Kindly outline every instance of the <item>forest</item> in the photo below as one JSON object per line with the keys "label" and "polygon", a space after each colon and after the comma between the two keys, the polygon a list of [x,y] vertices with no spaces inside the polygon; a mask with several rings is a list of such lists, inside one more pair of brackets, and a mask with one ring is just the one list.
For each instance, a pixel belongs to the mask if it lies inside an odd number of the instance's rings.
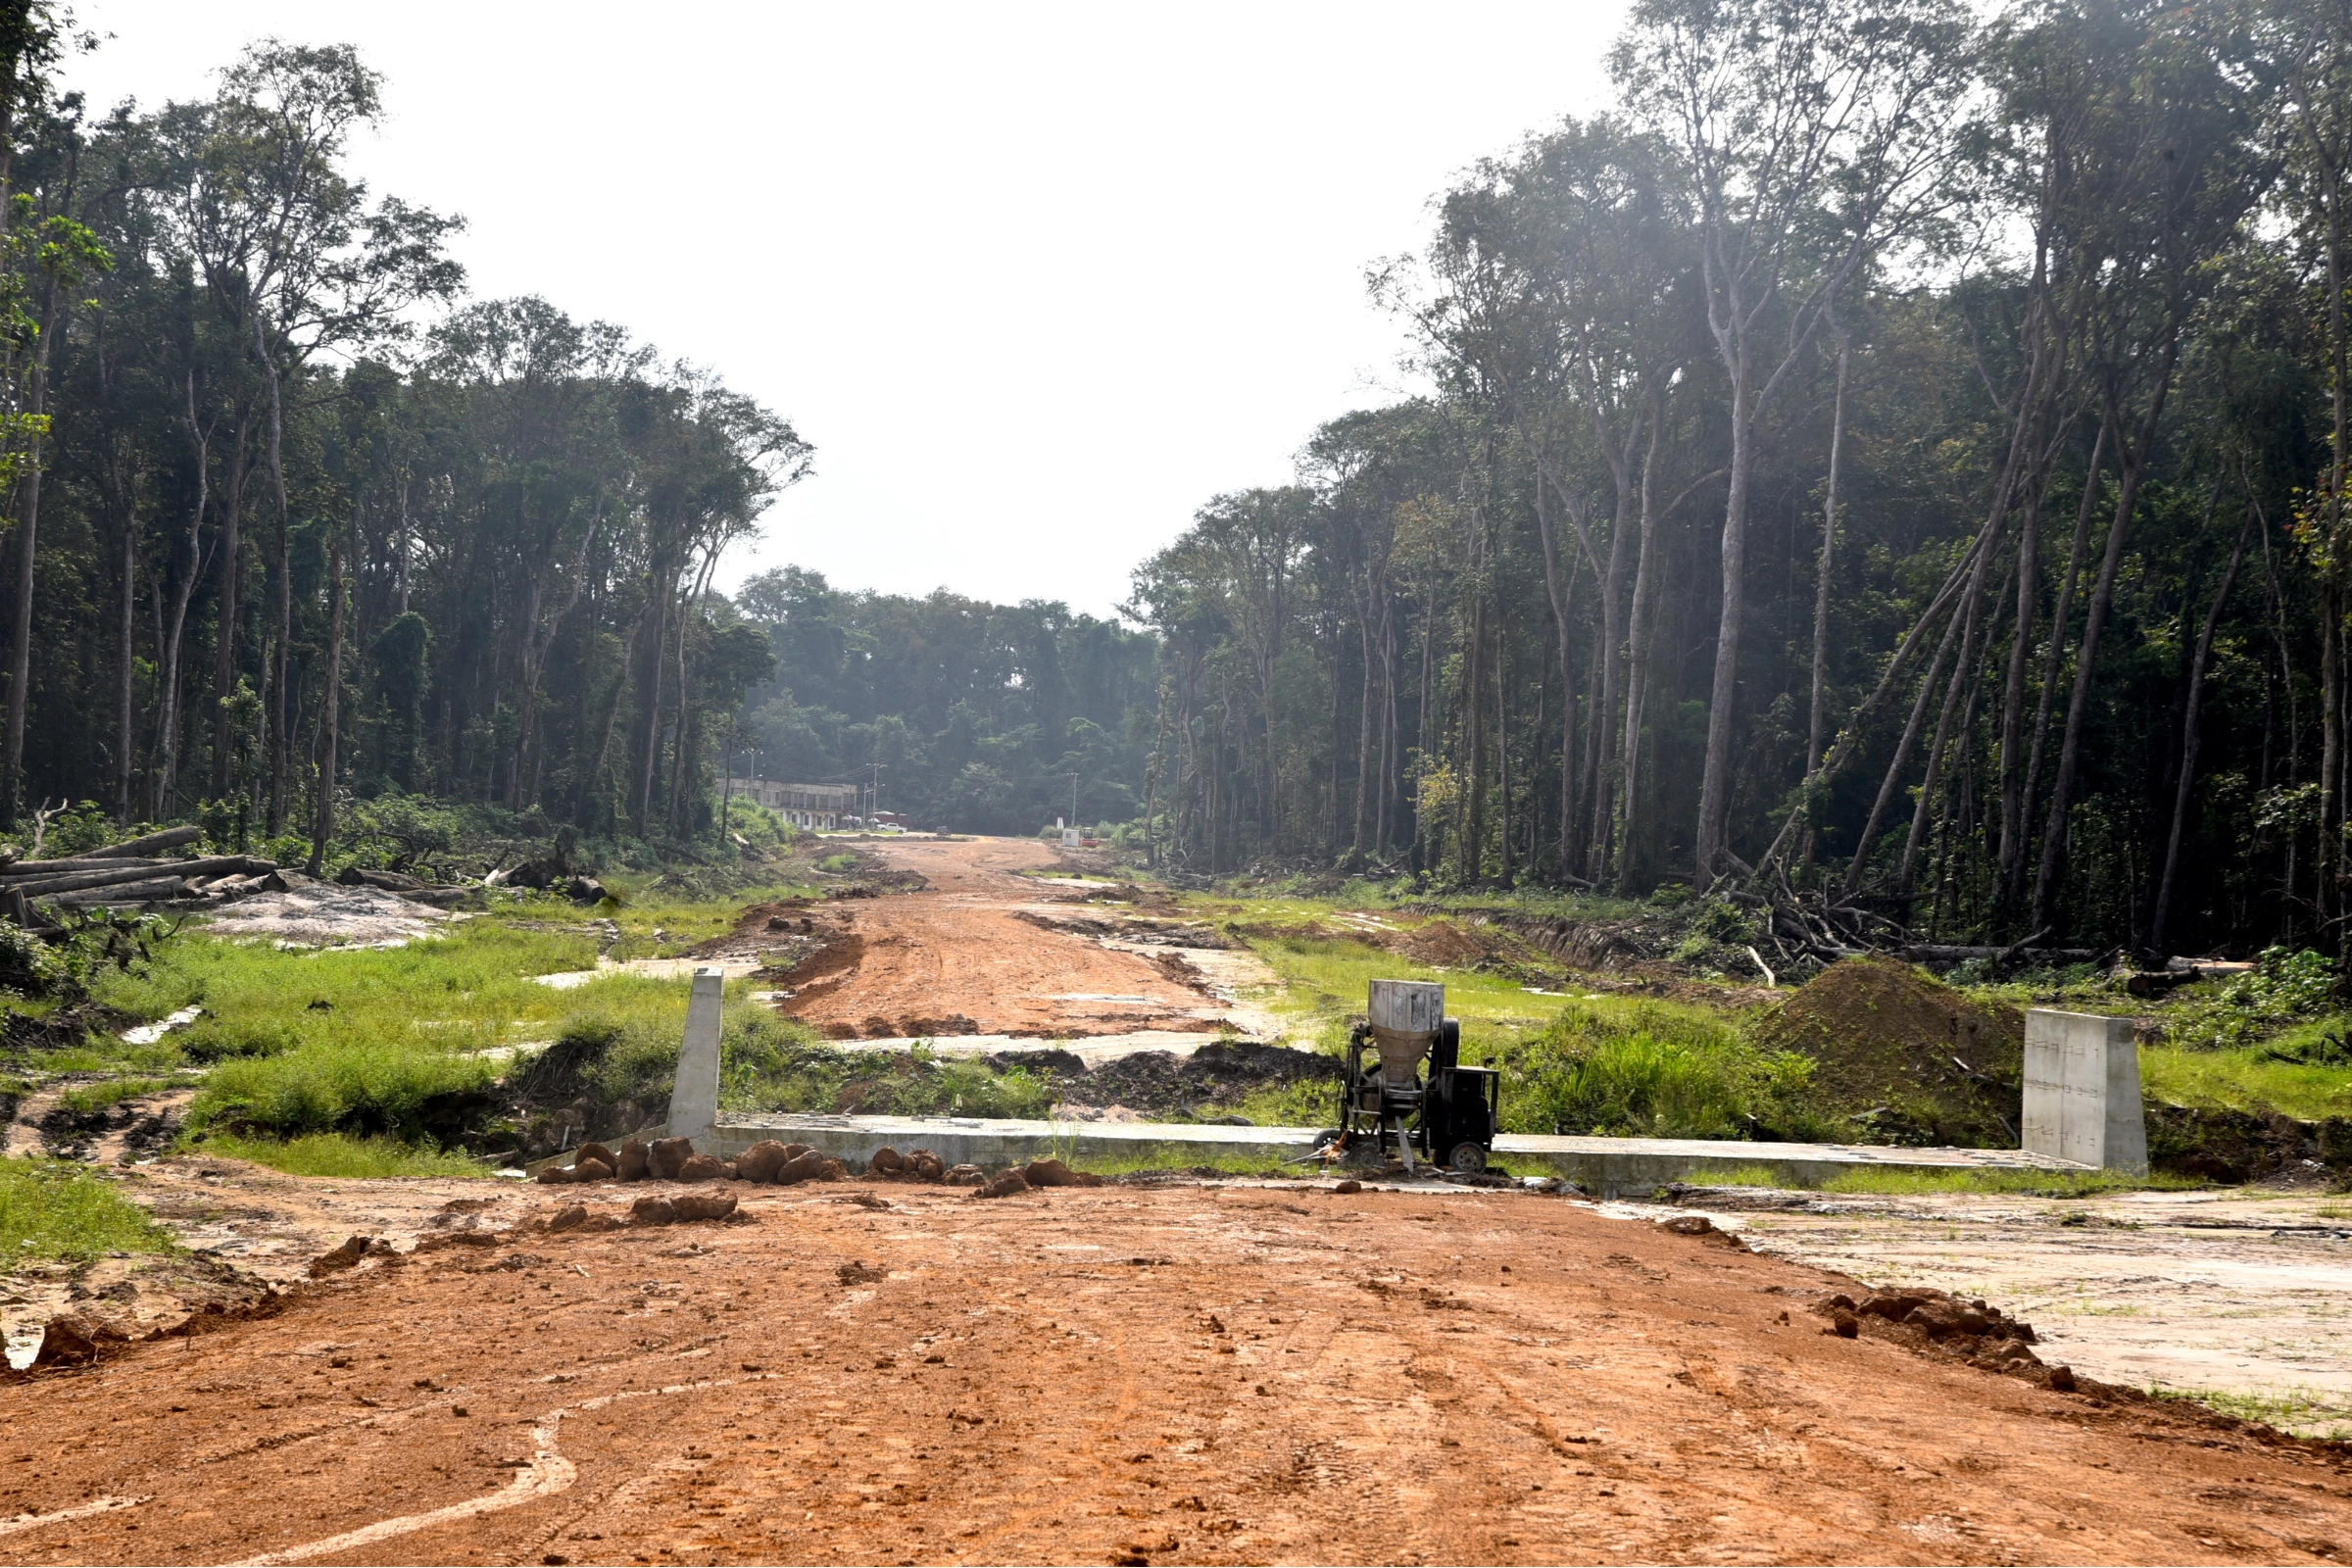
{"label": "forest", "polygon": [[2073,942],[2167,952],[2341,938],[2344,927],[2344,184],[2352,144],[2352,8],[2327,0],[2206,6],[2034,0],[1987,16],[1941,0],[1643,0],[1608,56],[1614,99],[1481,162],[1436,199],[1426,248],[1371,269],[1370,290],[1411,327],[1425,396],[1334,418],[1307,438],[1295,486],[1222,494],[1138,574],[1133,611],[1163,639],[1147,797],[1164,816],[1162,854],[1208,870],[1284,855],[1464,885],[1544,884],[1638,895],[1675,886],[1775,909],[1776,929],[1828,956],[1847,931],[1895,929],[1948,943]]}
{"label": "forest", "polygon": [[367,185],[350,171],[351,140],[383,117],[382,80],[349,48],[262,42],[230,62],[203,101],[100,109],[55,87],[60,58],[85,43],[61,11],[24,5],[0,44],[0,604],[8,616],[0,813],[15,834],[61,802],[89,802],[125,823],[201,819],[217,838],[323,846],[358,801],[417,795],[589,841],[716,845],[728,773],[860,782],[927,827],[1018,834],[1072,813],[1178,873],[1343,871],[1435,885],[1705,895],[1762,906],[1822,954],[1873,927],[1940,942],[2191,951],[2344,941],[2352,885],[2345,850],[2345,165],[2352,160],[2352,5],[2343,0],[2028,0],[1989,12],[1947,0],[1642,0],[1607,56],[1611,93],[1467,169],[1431,202],[1425,243],[1367,268],[1369,299],[1408,332],[1411,396],[1306,432],[1293,484],[1209,497],[1178,538],[1143,563],[1118,615],[850,590],[788,566],[717,592],[729,552],[790,521],[777,501],[815,470],[812,440],[719,377],[540,298],[472,299],[452,250],[463,220]]}

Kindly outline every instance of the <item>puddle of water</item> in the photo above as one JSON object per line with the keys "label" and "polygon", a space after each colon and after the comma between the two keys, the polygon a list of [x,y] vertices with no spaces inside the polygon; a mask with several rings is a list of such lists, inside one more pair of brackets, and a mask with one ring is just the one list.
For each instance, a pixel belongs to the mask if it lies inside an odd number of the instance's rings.
{"label": "puddle of water", "polygon": [[203,1007],[193,1004],[177,1010],[157,1021],[137,1026],[122,1033],[120,1038],[126,1043],[137,1045],[155,1044],[172,1030],[186,1025],[202,1015]]}

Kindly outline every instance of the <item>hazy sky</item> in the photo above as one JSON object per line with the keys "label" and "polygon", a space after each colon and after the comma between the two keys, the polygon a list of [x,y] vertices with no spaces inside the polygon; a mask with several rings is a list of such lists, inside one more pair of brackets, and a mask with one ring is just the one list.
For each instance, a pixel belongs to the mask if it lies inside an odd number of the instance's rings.
{"label": "hazy sky", "polygon": [[721,580],[795,562],[849,587],[1054,598],[1102,613],[1126,596],[1128,573],[1216,491],[1287,480],[1292,457],[1316,422],[1394,391],[1400,333],[1365,300],[1363,268],[1424,241],[1428,201],[1456,170],[1558,117],[1596,108],[1622,3],[1122,6],[638,5],[240,0],[74,0],[82,24],[113,38],[68,73],[102,107],[128,93],[150,106],[210,91],[213,72],[255,37],[352,42],[388,79],[386,122],[355,159],[375,189],[466,217],[456,247],[478,297],[534,293],[705,366],[789,417],[817,448],[817,475],[782,496]]}

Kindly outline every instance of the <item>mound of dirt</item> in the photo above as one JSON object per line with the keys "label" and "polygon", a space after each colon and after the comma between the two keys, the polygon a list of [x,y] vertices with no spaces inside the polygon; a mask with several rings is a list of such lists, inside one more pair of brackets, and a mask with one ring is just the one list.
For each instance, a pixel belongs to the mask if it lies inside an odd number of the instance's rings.
{"label": "mound of dirt", "polygon": [[2015,1145],[2022,1101],[2023,1014],[2005,1005],[1982,1004],[1903,963],[1867,956],[1837,962],[1753,1025],[1752,1039],[1767,1050],[1798,1052],[1813,1058],[1815,1092],[1828,1106],[1853,1117],[1872,1141],[1910,1145]]}
{"label": "mound of dirt", "polygon": [[[1088,1106],[1121,1105],[1151,1113],[1167,1113],[1238,1100],[1256,1087],[1337,1079],[1339,1058],[1315,1053],[1250,1042],[1210,1042],[1184,1058],[1167,1052],[1141,1052],[1105,1060],[1089,1070],[1068,1071],[1057,1060],[1052,1073],[1055,1090],[1063,1102]],[[1055,1053],[1075,1063],[1079,1059],[1067,1053]]]}
{"label": "mound of dirt", "polygon": [[1494,947],[1464,928],[1445,919],[1432,919],[1396,942],[1396,949],[1418,962],[1433,967],[1469,967],[1493,956]]}

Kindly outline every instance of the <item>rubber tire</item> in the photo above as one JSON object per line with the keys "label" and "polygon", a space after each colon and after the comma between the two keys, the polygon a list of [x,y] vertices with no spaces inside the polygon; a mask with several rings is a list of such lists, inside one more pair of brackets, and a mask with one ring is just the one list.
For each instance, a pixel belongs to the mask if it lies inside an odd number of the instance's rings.
{"label": "rubber tire", "polygon": [[1479,1143],[1465,1142],[1455,1146],[1448,1157],[1448,1167],[1458,1173],[1475,1175],[1484,1173],[1488,1163],[1487,1152]]}

